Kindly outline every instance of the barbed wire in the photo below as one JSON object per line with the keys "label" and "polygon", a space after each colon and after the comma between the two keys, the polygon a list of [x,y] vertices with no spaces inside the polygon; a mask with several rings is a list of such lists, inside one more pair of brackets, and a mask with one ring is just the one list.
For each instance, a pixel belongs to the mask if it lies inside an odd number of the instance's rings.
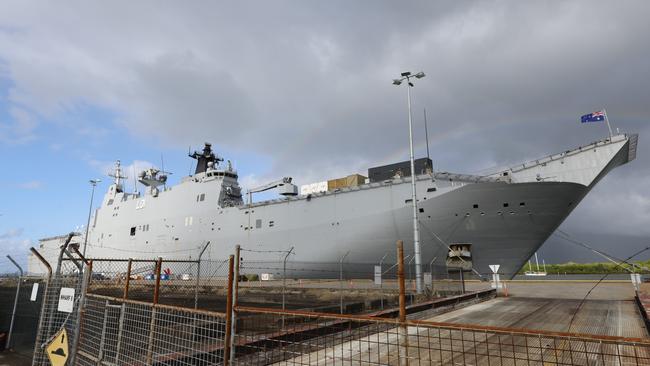
{"label": "barbed wire", "polygon": [[289,250],[260,250],[250,249],[240,248],[240,251],[250,252],[261,253],[280,253],[285,254],[289,252]]}

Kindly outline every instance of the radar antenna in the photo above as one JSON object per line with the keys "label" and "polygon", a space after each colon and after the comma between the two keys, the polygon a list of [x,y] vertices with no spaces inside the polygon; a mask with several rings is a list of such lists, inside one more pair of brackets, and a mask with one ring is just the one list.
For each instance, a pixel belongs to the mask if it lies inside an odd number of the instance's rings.
{"label": "radar antenna", "polygon": [[201,152],[197,151],[191,154],[188,151],[188,156],[192,158],[197,160],[197,163],[195,171],[195,175],[206,171],[208,167],[208,163],[212,161],[213,166],[217,166],[219,162],[225,161],[224,159],[213,153],[211,147],[211,143],[206,142],[202,151]]}

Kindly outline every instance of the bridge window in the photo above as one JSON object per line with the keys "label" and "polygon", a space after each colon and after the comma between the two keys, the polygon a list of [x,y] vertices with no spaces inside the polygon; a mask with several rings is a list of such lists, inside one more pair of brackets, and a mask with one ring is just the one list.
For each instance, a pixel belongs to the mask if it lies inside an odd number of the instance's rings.
{"label": "bridge window", "polygon": [[136,232],[136,227],[131,227],[130,230],[130,236],[135,236]]}

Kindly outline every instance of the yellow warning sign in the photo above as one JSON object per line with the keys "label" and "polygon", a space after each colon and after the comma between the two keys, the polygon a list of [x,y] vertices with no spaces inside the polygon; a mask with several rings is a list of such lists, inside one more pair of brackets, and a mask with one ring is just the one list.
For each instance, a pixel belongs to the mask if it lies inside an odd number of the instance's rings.
{"label": "yellow warning sign", "polygon": [[66,329],[62,328],[55,337],[46,348],[47,354],[52,366],[64,366],[68,358],[68,339]]}

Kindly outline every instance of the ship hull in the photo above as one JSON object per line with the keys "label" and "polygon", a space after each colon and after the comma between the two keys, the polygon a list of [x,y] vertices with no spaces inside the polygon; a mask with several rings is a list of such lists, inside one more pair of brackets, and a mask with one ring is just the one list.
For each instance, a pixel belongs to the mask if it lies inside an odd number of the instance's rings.
{"label": "ship hull", "polygon": [[[423,271],[444,272],[449,245],[456,243],[471,243],[472,263],[475,272],[486,278],[490,273],[489,264],[500,264],[500,274],[512,278],[531,256],[563,221],[587,192],[587,187],[573,183],[542,182],[515,184],[489,183],[469,184],[431,199],[422,200],[418,203],[421,240]],[[347,276],[371,277],[373,267],[386,255],[385,263],[395,262],[396,240],[403,240],[405,244],[405,255],[411,256],[413,252],[412,212],[408,204],[400,208],[347,218],[343,215],[335,217],[334,225],[315,226],[286,231],[279,237],[270,240],[262,235],[253,235],[249,238],[232,239],[240,243],[250,240],[249,244],[242,247],[261,251],[243,253],[244,264],[260,261],[266,262],[269,271],[282,267],[279,263],[281,255],[263,252],[294,248],[289,264],[291,277],[311,277],[313,272],[319,276],[338,276],[338,261],[347,253],[344,266]],[[272,260],[278,265],[268,264]],[[259,267],[250,263],[251,268]]]}
{"label": "ship hull", "polygon": [[[166,226],[177,230],[170,236],[158,234],[147,239],[145,232],[115,240],[115,244],[103,239],[88,248],[90,257],[124,257],[124,247],[117,244],[122,240],[130,243],[130,258],[197,258],[202,241],[210,240],[206,258],[221,259],[234,252],[236,244],[245,250],[242,256],[252,272],[271,272],[287,250],[293,247],[289,268],[305,269],[301,272],[291,273],[291,277],[335,277],[339,274],[333,269],[342,257],[347,254],[345,262],[354,264],[356,277],[370,277],[373,267],[386,255],[386,263],[395,260],[396,240],[404,240],[406,256],[413,254],[412,210],[410,202],[410,181],[406,179],[399,183],[305,199],[297,199],[248,207],[211,210],[193,218],[188,226],[187,216],[165,217],[160,219]],[[488,264],[500,264],[501,274],[512,277],[566,217],[589,189],[581,184],[549,182],[510,184],[496,182],[456,184],[420,179],[418,183],[418,215],[421,233],[422,263],[428,264],[435,258],[434,265],[444,266],[449,244],[466,243],[472,244],[472,260],[475,271],[483,275],[489,274]],[[151,211],[172,212],[165,208]],[[111,232],[128,232],[117,228]],[[153,214],[141,211],[148,218]],[[136,215],[132,222],[141,222]],[[255,261],[267,264],[254,266]],[[435,186],[436,192],[426,192]],[[314,270],[320,262],[321,270]]]}

